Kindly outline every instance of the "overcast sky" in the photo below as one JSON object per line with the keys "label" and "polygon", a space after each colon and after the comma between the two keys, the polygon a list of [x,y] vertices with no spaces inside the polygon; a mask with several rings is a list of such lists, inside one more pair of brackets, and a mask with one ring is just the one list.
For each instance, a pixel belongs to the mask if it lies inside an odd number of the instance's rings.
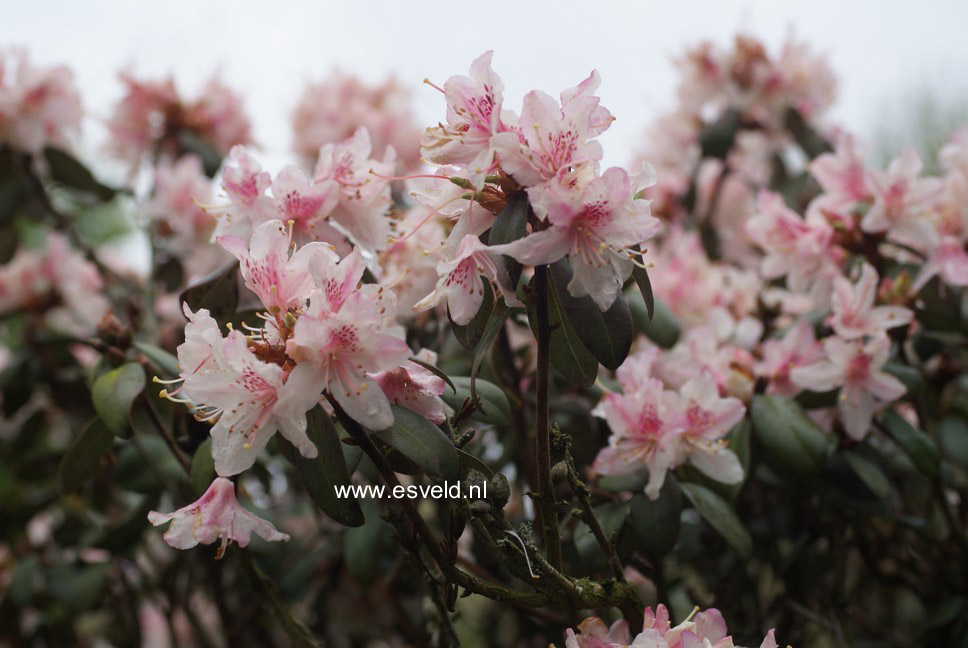
{"label": "overcast sky", "polygon": [[90,0],[71,2],[0,0],[0,45],[26,45],[43,63],[66,62],[75,70],[89,112],[103,117],[122,91],[115,72],[128,65],[139,75],[173,74],[185,91],[193,91],[215,70],[244,94],[257,139],[274,159],[281,158],[291,144],[289,115],[304,84],[338,67],[375,82],[392,73],[414,89],[414,106],[422,123],[434,123],[445,114],[439,93],[420,83],[426,76],[440,83],[452,74],[465,73],[470,60],[486,49],[495,49],[494,66],[506,83],[505,105],[518,111],[522,94],[535,87],[554,93],[583,79],[595,67],[604,79],[599,95],[618,120],[602,138],[608,164],[626,163],[648,120],[672,105],[675,76],[670,58],[686,45],[708,37],[724,44],[739,29],[760,36],[775,48],[791,30],[827,55],[841,82],[835,118],[850,129],[868,135],[907,93],[925,85],[943,89],[951,78],[964,87],[968,57],[968,1],[811,0],[807,2],[755,1],[587,1],[493,0],[485,2],[360,0],[303,2],[172,0],[153,2]]}

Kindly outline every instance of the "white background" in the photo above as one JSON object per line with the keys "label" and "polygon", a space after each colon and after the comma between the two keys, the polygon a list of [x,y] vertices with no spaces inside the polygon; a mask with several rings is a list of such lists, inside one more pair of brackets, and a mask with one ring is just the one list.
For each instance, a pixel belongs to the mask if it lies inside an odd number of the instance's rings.
{"label": "white background", "polygon": [[440,84],[451,74],[465,73],[470,60],[486,49],[495,49],[494,66],[506,83],[505,106],[518,111],[522,94],[534,87],[556,94],[598,68],[605,80],[599,94],[618,120],[602,138],[608,164],[626,163],[650,118],[672,106],[676,75],[670,59],[686,45],[707,37],[725,44],[739,29],[760,36],[774,48],[791,31],[827,55],[841,82],[835,120],[867,137],[903,104],[905,94],[927,87],[961,97],[968,79],[968,2],[812,0],[808,2],[754,1],[526,1],[415,1],[272,2],[268,0],[203,1],[0,1],[0,46],[25,45],[41,63],[66,62],[75,70],[92,120],[87,126],[89,142],[98,138],[98,122],[122,92],[115,72],[128,65],[139,75],[174,74],[183,91],[192,92],[215,70],[244,94],[257,139],[271,159],[285,159],[291,141],[289,115],[305,81],[327,75],[336,66],[376,82],[391,73],[414,89],[414,104],[421,123],[434,123],[444,116],[440,94],[420,82],[427,76]]}

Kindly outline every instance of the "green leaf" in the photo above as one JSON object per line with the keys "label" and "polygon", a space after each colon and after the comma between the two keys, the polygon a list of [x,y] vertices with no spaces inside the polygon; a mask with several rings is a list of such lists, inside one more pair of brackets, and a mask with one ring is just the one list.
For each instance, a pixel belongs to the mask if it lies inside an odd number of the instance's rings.
{"label": "green leaf", "polygon": [[[938,429],[939,438],[946,457],[960,465],[968,467],[968,422],[961,418],[948,416],[940,421]],[[937,450],[932,444],[931,448],[935,453],[935,462]],[[935,463],[935,470],[937,470],[937,463]]]}
{"label": "green leaf", "polygon": [[[529,209],[529,204],[526,192],[520,192],[512,197],[505,208],[499,213],[491,227],[488,238],[488,246],[494,246],[509,243],[524,237],[527,232],[527,221]],[[516,285],[521,273],[521,264],[512,258],[504,255],[503,260],[508,271],[513,285]]]}
{"label": "green leaf", "polygon": [[630,509],[632,525],[640,542],[650,559],[661,559],[673,549],[679,537],[681,508],[681,494],[677,481],[673,475],[668,474],[660,492],[658,499],[654,501],[640,493],[632,497]]}
{"label": "green leaf", "polygon": [[[475,384],[478,399],[483,407],[472,412],[470,419],[494,425],[509,425],[511,418],[510,405],[506,395],[500,387],[482,379],[477,379]],[[459,409],[465,399],[471,398],[471,377],[453,377],[452,381],[456,389],[456,394],[446,392],[441,396],[446,403],[455,410]]]}
{"label": "green leaf", "polygon": [[74,441],[60,462],[58,474],[61,490],[65,492],[70,492],[76,490],[92,477],[103,455],[110,450],[114,440],[114,434],[100,419],[96,418],[89,422]]}
{"label": "green leaf", "polygon": [[661,300],[655,300],[653,304],[653,310],[650,312],[643,300],[642,296],[635,291],[628,291],[626,295],[633,321],[636,330],[644,334],[659,346],[665,349],[672,348],[679,339],[681,328],[675,316]]}
{"label": "green leaf", "polygon": [[919,472],[931,478],[937,477],[940,469],[940,455],[937,447],[931,437],[910,425],[907,421],[893,411],[888,411],[879,419],[880,426],[901,448],[909,457]]}
{"label": "green leaf", "polygon": [[714,530],[734,549],[741,559],[748,560],[752,554],[752,538],[733,508],[723,499],[707,488],[694,484],[684,482],[679,485],[681,489],[693,506]]}
{"label": "green leaf", "polygon": [[145,374],[143,368],[137,363],[130,362],[103,374],[96,379],[92,387],[92,399],[95,410],[108,428],[115,434],[121,434],[129,425],[129,415],[133,401],[143,390],[145,386]]}
{"label": "green leaf", "polygon": [[[593,508],[594,514],[607,538],[611,538],[613,534],[619,534],[627,518],[629,507],[629,502],[606,502]],[[602,562],[602,551],[590,527],[583,522],[576,526],[573,535],[573,542],[583,562]]]}
{"label": "green leaf", "polygon": [[504,329],[505,323],[511,311],[502,304],[497,309],[485,328],[480,341],[475,351],[473,359],[470,380],[470,396],[479,409],[484,409],[484,405],[480,402],[476,384],[479,371],[485,357],[497,335]]}
{"label": "green leaf", "polygon": [[134,341],[133,346],[144,354],[148,359],[164,376],[173,377],[177,377],[179,373],[177,358],[167,351],[155,345],[146,342]]}
{"label": "green leaf", "polygon": [[489,281],[483,281],[484,291],[481,306],[474,318],[467,325],[459,325],[450,320],[453,333],[458,342],[465,348],[472,351],[477,347],[481,340],[495,307],[494,295]]}
{"label": "green leaf", "polygon": [[[550,364],[563,376],[570,381],[586,388],[594,384],[598,373],[598,361],[584,345],[574,328],[566,318],[562,316],[562,310],[549,281],[548,300],[548,318],[551,331],[549,346]],[[535,281],[532,277],[528,293],[527,308],[529,323],[534,335],[537,330],[537,318]]]}
{"label": "green leaf", "polygon": [[222,155],[217,151],[206,141],[199,136],[196,132],[182,128],[177,135],[178,144],[183,153],[192,153],[199,157],[202,163],[204,171],[208,177],[214,177],[221,165],[222,159]]}
{"label": "green leaf", "polygon": [[394,417],[394,424],[386,429],[373,432],[374,436],[391,446],[430,474],[454,481],[459,480],[459,462],[456,448],[450,438],[435,425],[421,416],[405,408],[396,405],[392,406]]}
{"label": "green leaf", "polygon": [[363,504],[366,523],[347,530],[343,535],[343,555],[350,573],[355,581],[363,587],[370,587],[383,569],[382,558],[393,546],[392,527],[380,517],[379,503],[372,499],[364,499]]}
{"label": "green leaf", "polygon": [[575,331],[586,348],[602,365],[611,370],[616,370],[624,361],[628,355],[634,334],[634,329],[631,314],[627,303],[621,291],[607,311],[602,312],[590,296],[578,297],[572,296],[567,287],[572,279],[573,271],[567,259],[563,258],[549,267],[549,289],[554,292],[554,298],[562,314]]}
{"label": "green leaf", "polygon": [[640,291],[646,308],[649,322],[653,319],[655,308],[655,300],[649,276],[647,270],[643,267],[637,265],[633,267],[632,276]]}
{"label": "green leaf", "polygon": [[855,452],[851,451],[844,451],[843,455],[852,469],[874,496],[882,499],[886,498],[890,495],[891,487],[889,479],[877,465]]}
{"label": "green leaf", "polygon": [[104,201],[110,200],[117,192],[113,189],[99,182],[87,168],[73,156],[58,148],[45,148],[44,153],[48,165],[50,176],[54,181],[70,188],[92,194]]}
{"label": "green leaf", "polygon": [[180,296],[180,301],[188,304],[189,308],[195,313],[202,308],[208,309],[212,317],[223,327],[226,322],[231,321],[237,310],[239,298],[238,278],[238,261],[226,266],[203,278],[182,292]]}
{"label": "green leaf", "polygon": [[476,456],[464,450],[458,449],[457,452],[460,465],[460,475],[462,479],[466,479],[468,473],[472,470],[476,470],[480,472],[489,479],[493,477],[494,473],[488,465]]}
{"label": "green leaf", "polygon": [[171,484],[180,482],[185,476],[182,468],[163,439],[158,436],[135,435],[118,453],[118,461],[114,468],[114,479],[123,489],[139,493],[154,495],[165,489]]}
{"label": "green leaf", "polygon": [[102,594],[106,584],[111,563],[102,563],[93,565],[75,566],[64,564],[58,564],[51,567],[47,574],[47,588],[50,594],[74,614],[78,614],[96,607],[102,602]]}
{"label": "green leaf", "polygon": [[212,439],[208,438],[196,449],[191,461],[190,470],[190,478],[193,491],[198,495],[202,495],[211,484],[217,475],[214,466],[214,459],[212,453]]}
{"label": "green leaf", "polygon": [[339,434],[328,415],[320,405],[307,413],[307,434],[319,451],[315,458],[304,458],[295,447],[281,436],[277,435],[280,448],[285,456],[297,469],[310,496],[318,507],[332,519],[346,526],[356,527],[364,524],[364,517],[358,501],[354,499],[337,497],[335,487],[345,486],[351,483]]}
{"label": "green leaf", "polygon": [[809,160],[833,150],[829,142],[814,130],[796,107],[791,106],[787,110],[784,117],[784,126],[804,152]]}
{"label": "green leaf", "polygon": [[751,408],[753,426],[756,436],[764,446],[770,459],[779,468],[795,477],[808,478],[818,473],[824,467],[833,438],[824,433],[805,413],[801,407],[792,399],[777,395],[759,395],[754,397]]}
{"label": "green leaf", "polygon": [[700,137],[701,157],[706,158],[713,158],[725,160],[733,146],[737,133],[741,126],[741,120],[738,112],[731,109],[723,114],[717,121],[709,125],[701,132]]}

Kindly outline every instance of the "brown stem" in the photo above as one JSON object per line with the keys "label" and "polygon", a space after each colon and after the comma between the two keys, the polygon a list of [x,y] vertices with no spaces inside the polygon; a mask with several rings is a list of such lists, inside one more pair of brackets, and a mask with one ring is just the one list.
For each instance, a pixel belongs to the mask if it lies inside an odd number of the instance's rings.
{"label": "brown stem", "polygon": [[550,341],[551,331],[549,323],[547,266],[536,266],[534,270],[534,280],[536,291],[537,376],[536,395],[536,471],[539,491],[538,496],[541,513],[541,538],[551,566],[560,572],[562,559],[558,525],[558,518],[551,474],[550,424],[549,401],[550,371]]}
{"label": "brown stem", "polygon": [[596,516],[589,500],[589,494],[585,485],[579,477],[572,461],[568,460],[568,475],[569,483],[577,498],[581,511],[581,520],[588,525],[605,555],[615,578],[621,582],[625,581],[624,570],[617,554],[614,546],[602,527]]}

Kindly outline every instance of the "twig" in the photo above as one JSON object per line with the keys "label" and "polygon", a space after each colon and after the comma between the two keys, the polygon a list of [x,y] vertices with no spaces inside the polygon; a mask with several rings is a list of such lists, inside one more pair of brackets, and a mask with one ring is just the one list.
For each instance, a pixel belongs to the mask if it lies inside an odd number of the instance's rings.
{"label": "twig", "polygon": [[620,583],[625,581],[624,570],[610,538],[606,535],[590,503],[588,490],[577,474],[573,461],[569,457],[567,461],[569,483],[577,498],[582,513],[581,519],[592,531],[598,543],[605,555],[613,574]]}

